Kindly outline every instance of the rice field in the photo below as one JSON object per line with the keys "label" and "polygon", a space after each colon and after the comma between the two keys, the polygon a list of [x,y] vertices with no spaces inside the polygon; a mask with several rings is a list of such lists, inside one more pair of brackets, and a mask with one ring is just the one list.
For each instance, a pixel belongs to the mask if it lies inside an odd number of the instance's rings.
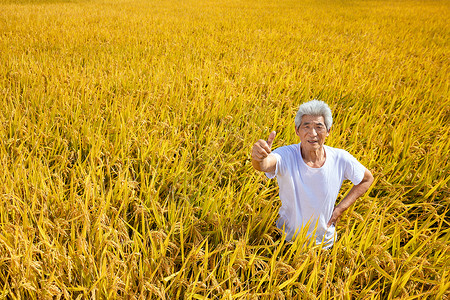
{"label": "rice field", "polygon": [[[311,0],[91,0],[0,0],[0,299],[448,299],[450,295],[450,198],[449,182],[450,112],[449,90],[450,80],[450,1]],[[273,148],[298,142],[294,129],[294,114],[302,102],[315,98],[327,101],[333,112],[334,124],[326,144],[349,151],[370,170],[376,179],[370,190],[347,211],[337,225],[339,239],[331,251],[323,251],[300,235],[295,241],[285,242],[275,224],[280,203],[277,183],[251,168],[251,145],[274,130],[278,132]],[[338,201],[351,186],[345,182]]]}

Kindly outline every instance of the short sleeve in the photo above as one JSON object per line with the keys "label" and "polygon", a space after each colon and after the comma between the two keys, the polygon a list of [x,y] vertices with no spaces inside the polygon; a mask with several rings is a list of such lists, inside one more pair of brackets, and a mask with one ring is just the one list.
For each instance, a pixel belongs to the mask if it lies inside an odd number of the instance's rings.
{"label": "short sleeve", "polygon": [[366,169],[357,159],[347,152],[345,150],[345,164],[344,177],[349,180],[355,185],[360,184],[363,178],[364,178],[364,174]]}
{"label": "short sleeve", "polygon": [[267,172],[265,173],[268,178],[271,179],[275,177],[284,176],[290,173],[290,167],[293,163],[293,161],[298,145],[290,145],[286,146],[282,146],[272,151],[270,155],[273,155],[276,159],[276,167],[274,172]]}

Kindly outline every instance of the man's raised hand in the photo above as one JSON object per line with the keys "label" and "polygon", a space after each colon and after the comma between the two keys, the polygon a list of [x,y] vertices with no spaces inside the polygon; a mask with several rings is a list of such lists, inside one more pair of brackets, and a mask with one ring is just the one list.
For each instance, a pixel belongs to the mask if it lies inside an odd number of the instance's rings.
{"label": "man's raised hand", "polygon": [[261,139],[256,142],[253,146],[252,151],[252,159],[259,162],[262,162],[271,152],[272,145],[276,135],[276,131],[272,131],[269,136],[268,140],[266,141]]}
{"label": "man's raised hand", "polygon": [[270,149],[272,148],[272,145],[276,135],[276,132],[274,131],[272,131],[269,136],[268,141],[267,139],[267,143]]}

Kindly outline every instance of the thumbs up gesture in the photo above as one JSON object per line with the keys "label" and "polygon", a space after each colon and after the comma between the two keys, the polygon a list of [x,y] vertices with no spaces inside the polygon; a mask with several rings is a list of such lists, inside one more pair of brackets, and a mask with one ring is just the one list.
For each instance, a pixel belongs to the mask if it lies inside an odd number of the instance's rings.
{"label": "thumbs up gesture", "polygon": [[271,152],[271,148],[276,135],[276,131],[272,131],[269,136],[267,141],[262,139],[258,140],[253,146],[252,151],[252,160],[259,162],[262,162],[264,159],[268,157]]}

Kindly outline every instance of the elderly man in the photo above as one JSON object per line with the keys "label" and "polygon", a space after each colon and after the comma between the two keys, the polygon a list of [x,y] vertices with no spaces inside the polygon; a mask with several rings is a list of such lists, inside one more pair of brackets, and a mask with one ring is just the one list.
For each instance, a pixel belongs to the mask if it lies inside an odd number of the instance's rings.
{"label": "elderly man", "polygon": [[[290,240],[305,227],[310,238],[314,238],[317,244],[322,244],[325,249],[330,248],[337,237],[335,227],[337,221],[344,211],[350,207],[356,200],[368,190],[373,181],[373,175],[347,151],[325,145],[325,141],[329,134],[332,124],[332,113],[327,104],[322,101],[314,100],[301,104],[295,119],[295,131],[301,143],[281,147],[271,151],[272,144],[276,134],[275,132],[271,132],[267,141],[261,139],[256,142],[252,149],[252,164],[256,170],[265,172],[268,178],[277,177],[280,198],[282,203],[277,222],[277,227],[286,231],[286,239]],[[355,185],[335,208],[335,202],[343,182],[347,178]]]}

